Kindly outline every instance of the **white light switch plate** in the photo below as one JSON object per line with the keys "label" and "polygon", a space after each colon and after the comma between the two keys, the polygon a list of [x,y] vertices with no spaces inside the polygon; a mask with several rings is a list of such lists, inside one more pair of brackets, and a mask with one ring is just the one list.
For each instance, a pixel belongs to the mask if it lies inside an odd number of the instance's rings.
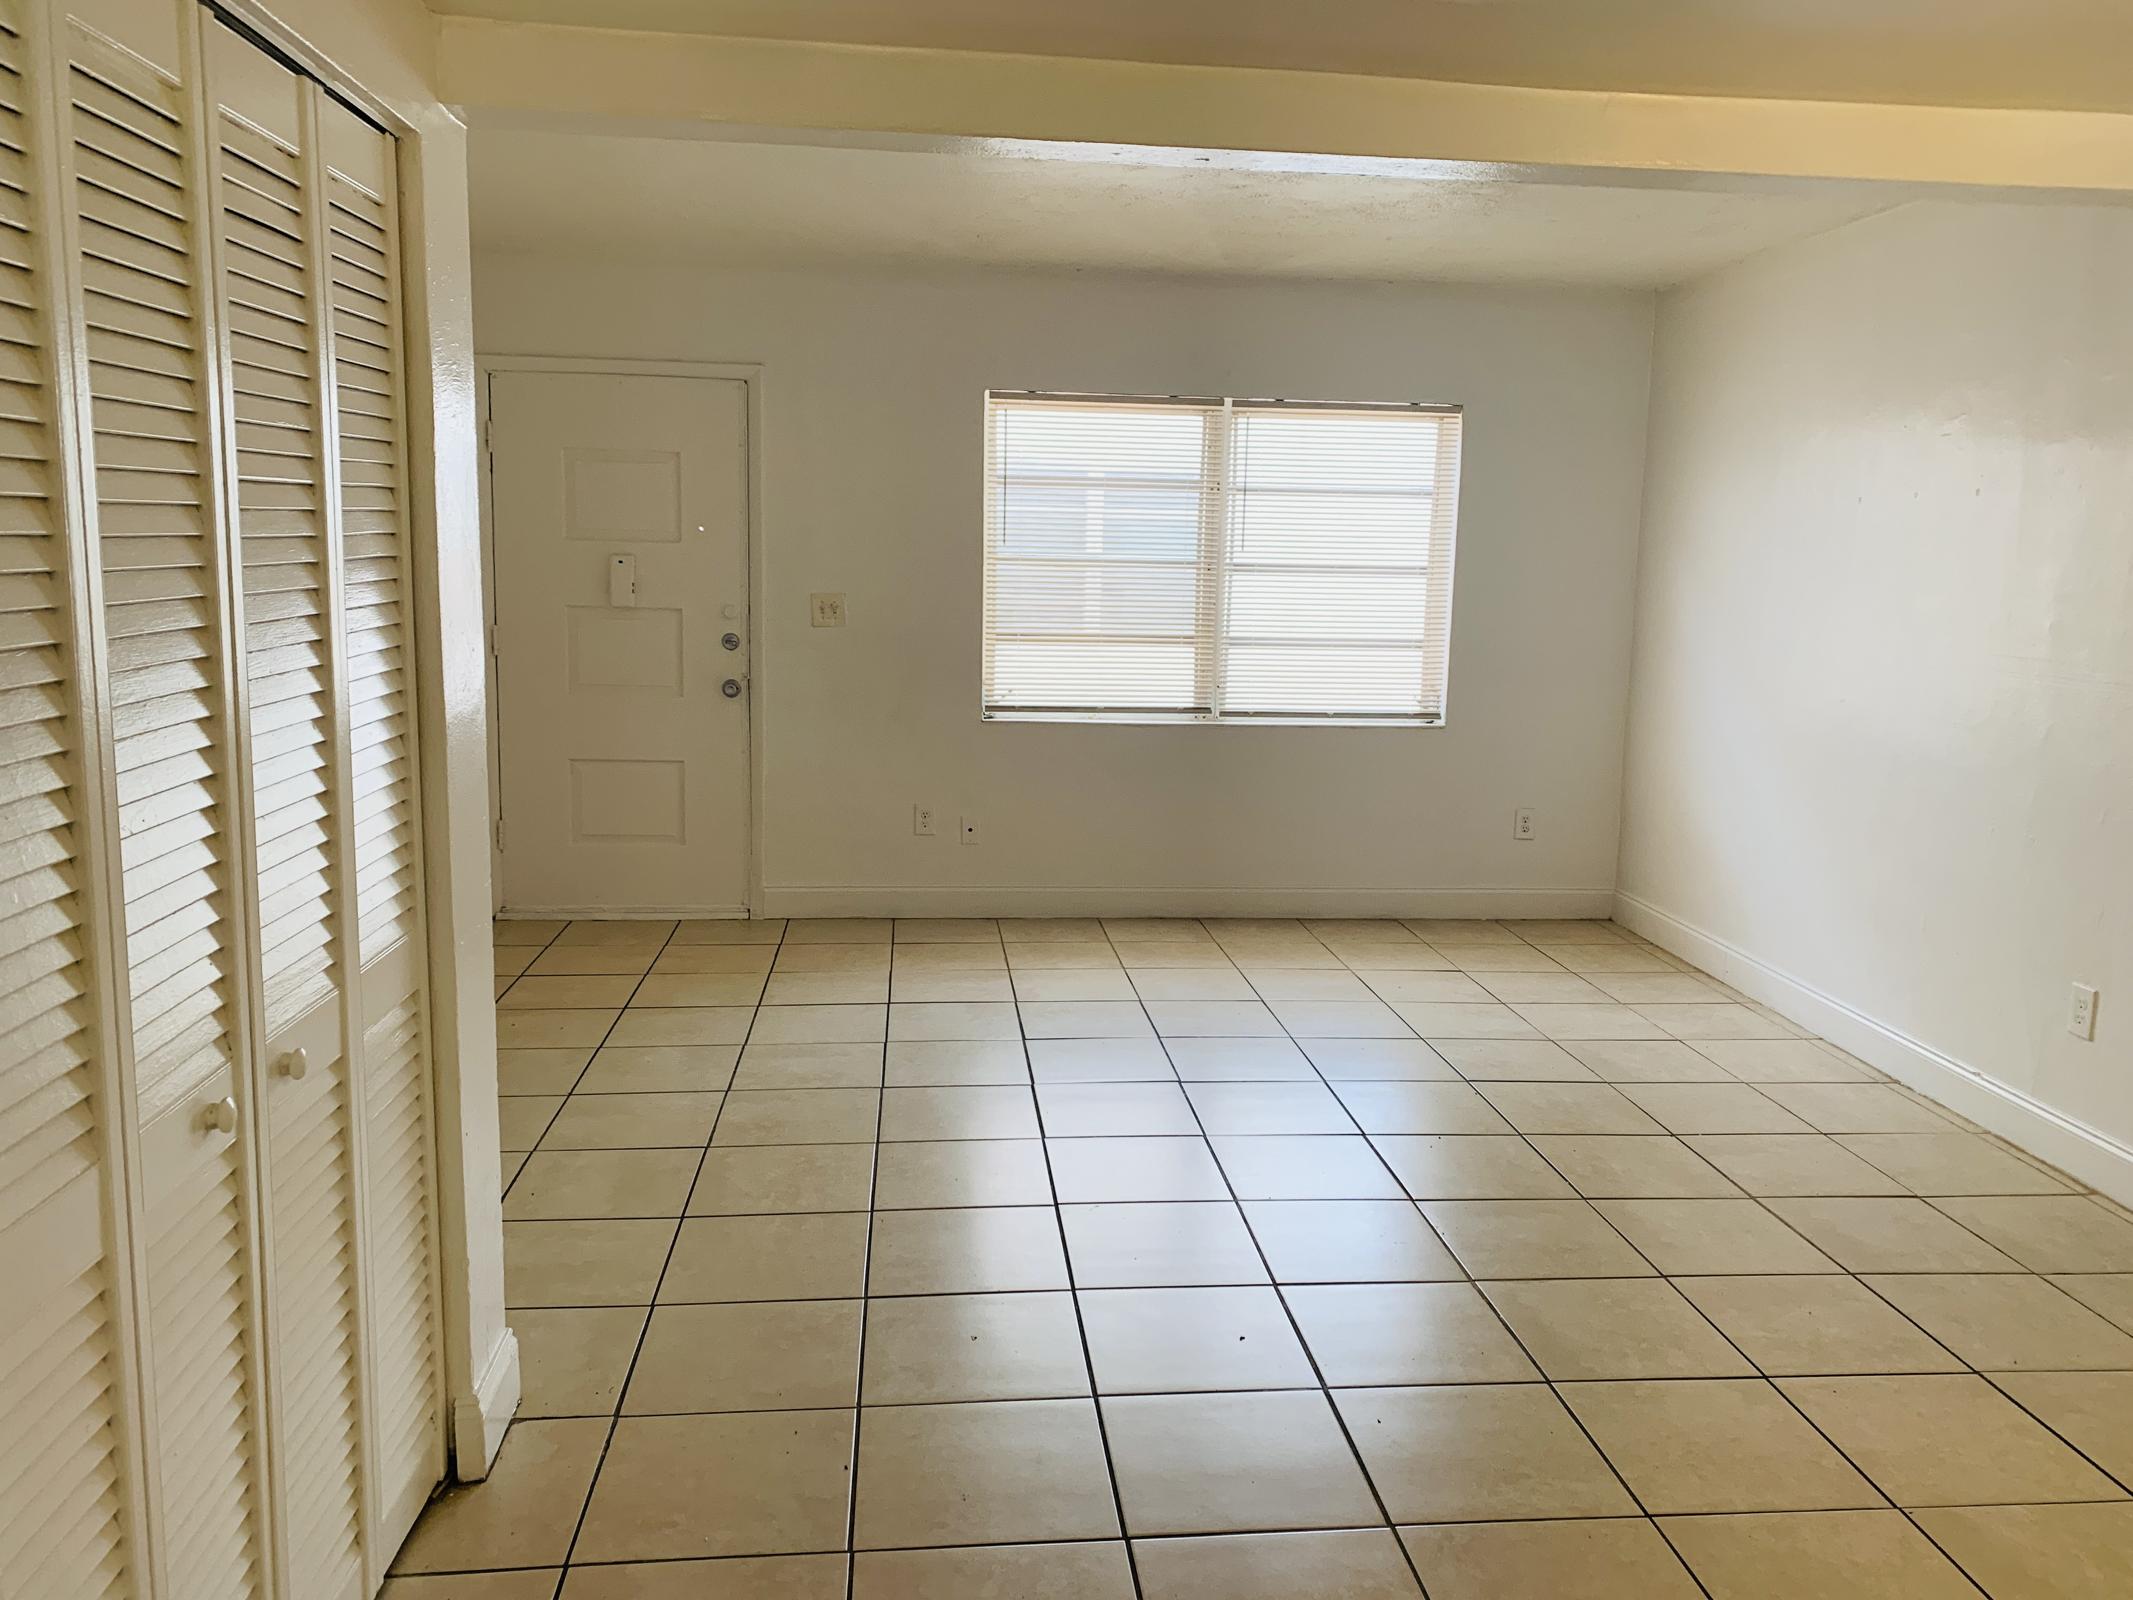
{"label": "white light switch plate", "polygon": [[811,625],[818,628],[842,628],[845,624],[845,596],[841,593],[817,593],[811,595]]}

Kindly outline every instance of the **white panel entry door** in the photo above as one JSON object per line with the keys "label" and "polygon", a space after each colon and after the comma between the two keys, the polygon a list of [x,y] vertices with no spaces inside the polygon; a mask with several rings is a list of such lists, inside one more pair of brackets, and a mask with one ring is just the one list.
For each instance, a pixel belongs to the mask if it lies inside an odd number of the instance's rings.
{"label": "white panel entry door", "polygon": [[749,857],[748,417],[746,384],[734,379],[549,371],[495,371],[490,379],[504,908],[514,911],[743,913],[747,905]]}

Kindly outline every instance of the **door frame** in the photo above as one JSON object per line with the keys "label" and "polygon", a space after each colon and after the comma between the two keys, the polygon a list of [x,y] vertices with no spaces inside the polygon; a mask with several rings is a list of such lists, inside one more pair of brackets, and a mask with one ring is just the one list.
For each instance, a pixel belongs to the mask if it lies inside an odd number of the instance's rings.
{"label": "door frame", "polygon": [[[744,551],[749,659],[747,709],[747,875],[744,905],[747,918],[761,915],[763,902],[764,732],[760,690],[766,674],[763,590],[762,426],[764,365],[750,362],[705,362],[476,353],[481,486],[480,505],[486,674],[489,700],[488,739],[493,910],[502,912],[503,882],[501,747],[504,710],[497,670],[498,633],[493,462],[490,403],[492,376],[510,372],[686,378],[740,382],[743,386],[746,429],[744,493],[746,500]],[[615,919],[664,917],[670,913],[649,909],[611,913]],[[676,908],[675,915],[705,914],[701,908]]]}

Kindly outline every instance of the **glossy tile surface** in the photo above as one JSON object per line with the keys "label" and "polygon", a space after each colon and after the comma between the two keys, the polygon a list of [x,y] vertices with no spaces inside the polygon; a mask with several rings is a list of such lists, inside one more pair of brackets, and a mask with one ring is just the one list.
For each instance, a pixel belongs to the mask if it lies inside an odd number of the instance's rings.
{"label": "glossy tile surface", "polygon": [[811,922],[498,925],[506,1295],[521,1349],[523,1405],[491,1480],[442,1495],[393,1565],[392,1600],[1491,1600],[2113,1598],[2133,1589],[2133,1223],[2079,1187],[1609,923],[1420,920],[845,918]]}

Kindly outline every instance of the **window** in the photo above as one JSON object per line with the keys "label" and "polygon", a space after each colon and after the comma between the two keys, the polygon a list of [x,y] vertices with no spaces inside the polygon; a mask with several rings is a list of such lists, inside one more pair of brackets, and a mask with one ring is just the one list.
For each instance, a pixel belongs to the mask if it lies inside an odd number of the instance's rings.
{"label": "window", "polygon": [[987,717],[1140,721],[1359,721],[1433,725],[1444,715],[1461,419],[1458,408],[989,393],[987,402],[983,707]]}

